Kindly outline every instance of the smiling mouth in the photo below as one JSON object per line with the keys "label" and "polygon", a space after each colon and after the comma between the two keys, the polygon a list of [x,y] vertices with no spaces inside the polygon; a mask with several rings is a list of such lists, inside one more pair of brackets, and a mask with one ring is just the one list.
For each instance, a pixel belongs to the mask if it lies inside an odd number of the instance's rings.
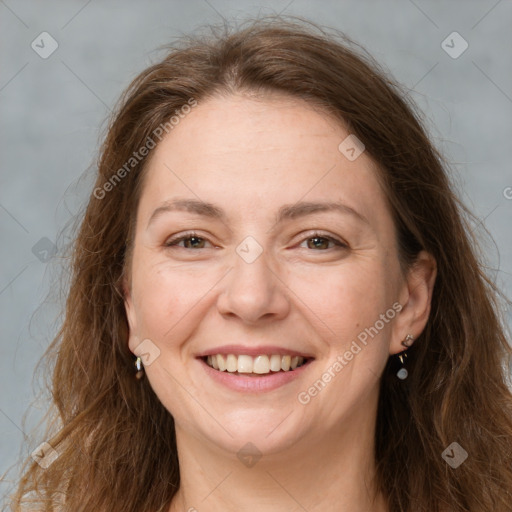
{"label": "smiling mouth", "polygon": [[279,373],[291,372],[309,363],[313,359],[299,356],[283,355],[276,354],[270,355],[260,355],[253,357],[248,355],[222,354],[215,354],[203,357],[202,360],[209,366],[217,371],[230,373],[235,375],[254,376],[258,376],[269,375]]}

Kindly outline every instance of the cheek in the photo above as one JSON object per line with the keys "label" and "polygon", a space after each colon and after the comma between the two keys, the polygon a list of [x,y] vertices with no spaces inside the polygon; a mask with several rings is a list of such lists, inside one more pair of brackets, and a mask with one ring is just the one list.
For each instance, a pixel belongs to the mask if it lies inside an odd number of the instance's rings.
{"label": "cheek", "polygon": [[136,299],[136,312],[139,335],[153,340],[159,344],[172,345],[175,339],[182,339],[198,324],[197,315],[201,314],[202,304],[218,280],[217,273],[199,269],[192,271],[179,265],[172,265],[167,262],[158,262],[153,264],[145,262],[134,272],[133,285],[133,292]]}
{"label": "cheek", "polygon": [[[378,322],[379,335],[387,331],[390,325],[388,321],[381,327],[380,316],[392,307],[393,295],[390,289],[390,273],[386,270],[385,265],[377,260],[371,261],[367,260],[359,264],[341,265],[336,268],[326,268],[305,274],[299,279],[297,275],[290,287],[299,299],[297,303],[308,317],[327,346],[329,351],[338,353],[346,350],[353,340]],[[365,338],[363,333],[360,338]]]}

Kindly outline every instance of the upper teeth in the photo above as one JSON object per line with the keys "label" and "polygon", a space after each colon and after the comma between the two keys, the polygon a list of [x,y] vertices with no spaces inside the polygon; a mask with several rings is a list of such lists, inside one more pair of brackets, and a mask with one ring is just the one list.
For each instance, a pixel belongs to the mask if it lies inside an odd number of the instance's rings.
{"label": "upper teeth", "polygon": [[304,357],[285,355],[261,355],[254,357],[247,355],[237,355],[231,354],[227,355],[221,354],[207,356],[207,364],[217,370],[222,371],[245,373],[267,374],[273,372],[293,370],[304,363]]}

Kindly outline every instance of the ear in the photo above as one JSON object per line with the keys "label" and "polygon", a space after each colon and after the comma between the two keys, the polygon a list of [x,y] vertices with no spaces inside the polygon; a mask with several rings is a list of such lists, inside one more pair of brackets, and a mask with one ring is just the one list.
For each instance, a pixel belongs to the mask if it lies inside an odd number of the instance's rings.
{"label": "ear", "polygon": [[403,307],[396,319],[393,329],[393,335],[390,347],[390,354],[394,354],[402,352],[405,348],[401,343],[404,338],[410,333],[416,340],[424,329],[428,320],[431,308],[431,303],[435,281],[437,273],[437,265],[435,260],[430,254],[425,251],[421,251],[418,256],[417,259],[408,272],[399,293],[400,297],[399,302]]}
{"label": "ear", "polygon": [[128,341],[128,346],[131,352],[134,353],[135,348],[139,345],[140,341],[137,335],[138,332],[137,327],[137,318],[135,305],[133,299],[132,293],[132,289],[130,284],[125,278],[123,281],[123,285],[124,303],[126,315],[128,323],[128,329],[129,333],[127,343]]}

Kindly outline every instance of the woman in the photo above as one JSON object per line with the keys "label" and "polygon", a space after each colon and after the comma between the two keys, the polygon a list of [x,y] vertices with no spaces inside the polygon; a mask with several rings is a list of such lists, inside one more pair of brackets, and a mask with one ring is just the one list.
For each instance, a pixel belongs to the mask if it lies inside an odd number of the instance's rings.
{"label": "woman", "polygon": [[100,511],[404,511],[512,511],[512,398],[506,380],[511,351],[500,323],[495,289],[478,264],[463,208],[452,191],[442,160],[429,140],[406,96],[390,78],[349,42],[302,23],[279,20],[257,21],[239,32],[187,40],[137,77],[124,95],[111,124],[100,156],[98,177],[73,249],[73,274],[64,323],[50,353],[57,360],[53,376],[54,422],[46,443],[28,464],[12,508],[31,502],[32,510]]}

